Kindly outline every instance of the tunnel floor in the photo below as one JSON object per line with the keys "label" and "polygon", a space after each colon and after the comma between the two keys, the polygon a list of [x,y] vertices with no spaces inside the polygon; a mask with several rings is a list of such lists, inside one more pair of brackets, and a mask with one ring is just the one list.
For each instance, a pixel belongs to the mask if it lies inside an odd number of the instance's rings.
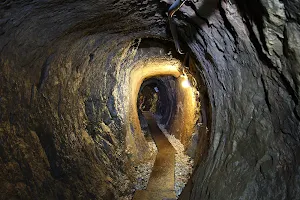
{"label": "tunnel floor", "polygon": [[156,120],[150,112],[143,112],[144,115],[148,123],[151,134],[157,146],[158,152],[146,190],[139,190],[135,192],[133,200],[145,200],[152,199],[150,200],[172,199],[176,199],[176,196],[174,188],[175,159],[175,155],[176,151],[172,145],[165,136],[158,126]]}

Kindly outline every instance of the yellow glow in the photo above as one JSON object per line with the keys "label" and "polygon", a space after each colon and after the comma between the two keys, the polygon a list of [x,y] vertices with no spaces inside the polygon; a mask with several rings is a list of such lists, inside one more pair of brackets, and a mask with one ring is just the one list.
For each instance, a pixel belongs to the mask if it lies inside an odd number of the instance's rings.
{"label": "yellow glow", "polygon": [[[137,101],[139,90],[144,80],[152,77],[168,75],[176,78],[180,77],[181,73],[179,69],[182,68],[180,60],[165,58],[151,58],[146,60],[141,60],[132,67],[128,72],[130,74],[128,79],[127,72],[125,77],[129,82],[129,87],[124,87],[122,93],[128,97],[122,105],[129,105],[128,110],[126,111],[124,119],[126,120],[126,146],[133,153],[132,160],[141,160],[145,156],[148,151],[145,147],[148,144],[142,132],[138,115],[137,106]],[[133,137],[132,130],[133,126],[135,137]],[[127,81],[126,84],[120,83],[126,86]]]}
{"label": "yellow glow", "polygon": [[168,65],[164,66],[160,66],[170,70],[178,70],[178,65]]}
{"label": "yellow glow", "polygon": [[189,83],[188,79],[184,79],[181,84],[183,88],[187,88],[191,87],[190,82]]}

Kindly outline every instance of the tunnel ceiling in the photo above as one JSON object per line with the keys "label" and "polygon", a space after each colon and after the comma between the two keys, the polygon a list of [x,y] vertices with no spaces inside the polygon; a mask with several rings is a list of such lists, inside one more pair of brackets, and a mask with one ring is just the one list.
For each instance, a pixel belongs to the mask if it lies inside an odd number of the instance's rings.
{"label": "tunnel ceiling", "polygon": [[[27,199],[70,199],[79,198],[102,199],[121,199],[132,192],[131,162],[135,156],[140,158],[147,154],[147,149],[135,146],[130,150],[127,144],[143,144],[143,138],[126,138],[132,128],[127,124],[128,98],[130,73],[138,66],[157,61],[176,65],[183,62],[184,56],[176,54],[168,26],[167,12],[172,0],[154,1],[107,0],[103,1],[21,1],[0,1],[0,199],[22,198]],[[232,1],[200,0],[195,4],[188,2],[174,15],[181,46],[193,61],[188,65],[203,84],[202,90],[209,96],[202,99],[207,106],[201,109],[202,115],[210,116],[206,127],[209,134],[199,140],[207,142],[200,156],[205,152],[205,159],[200,159],[188,185],[183,192],[181,199],[297,199],[300,195],[300,124],[299,88],[300,84],[300,15],[299,0],[257,0],[253,1],[241,0]]]}

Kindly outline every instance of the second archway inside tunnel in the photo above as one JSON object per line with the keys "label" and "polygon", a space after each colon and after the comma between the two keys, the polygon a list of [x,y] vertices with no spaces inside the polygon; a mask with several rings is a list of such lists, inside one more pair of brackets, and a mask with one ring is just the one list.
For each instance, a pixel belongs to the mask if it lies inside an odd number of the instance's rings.
{"label": "second archway inside tunnel", "polygon": [[[177,197],[180,194],[189,178],[192,168],[199,164],[197,154],[204,158],[203,153],[207,147],[209,140],[206,133],[202,134],[198,125],[204,122],[203,127],[208,126],[200,115],[208,113],[201,110],[207,106],[200,106],[200,99],[203,100],[203,96],[206,96],[203,81],[201,76],[194,62],[189,61],[185,62],[185,58],[177,55],[172,56],[172,52],[167,44],[159,42],[157,43],[150,39],[142,39],[139,44],[133,46],[140,58],[144,58],[146,53],[147,59],[140,59],[135,62],[131,70],[126,72],[124,78],[118,84],[116,88],[118,102],[119,107],[123,109],[124,105],[129,105],[123,114],[126,127],[126,135],[125,139],[126,151],[130,158],[131,163],[127,163],[135,168],[133,174],[135,189],[134,197],[140,190],[148,190],[148,181],[151,174],[151,170],[156,158],[157,148],[152,138],[147,120],[144,116],[144,111],[152,114],[155,122],[168,140],[173,141],[172,146],[179,147],[176,150],[176,163],[173,167],[175,178],[174,186],[172,190],[176,192]],[[195,157],[195,166],[191,160],[186,154]],[[149,59],[149,48],[153,56]],[[179,163],[184,160],[185,164]],[[127,83],[129,87],[124,87]],[[207,132],[204,127],[203,132]],[[203,148],[200,148],[200,143]],[[200,98],[198,90],[200,91]]]}
{"label": "second archway inside tunnel", "polygon": [[[153,130],[149,130],[148,123],[144,115],[149,115],[150,112],[158,126],[167,139],[174,148],[176,152],[175,157],[175,161],[173,165],[174,171],[174,189],[177,197],[179,196],[189,178],[193,168],[193,158],[192,158],[186,154],[186,150],[189,149],[198,118],[197,116],[198,112],[197,107],[198,106],[197,91],[195,87],[194,89],[186,77],[182,75],[178,77],[164,75],[166,76],[158,76],[145,79],[140,87],[137,99],[137,110],[142,130],[153,154],[157,154],[157,148],[155,148],[153,141]],[[147,166],[143,165],[142,169],[150,171],[147,167],[151,168],[153,166],[155,158],[148,160]],[[151,175],[147,173],[148,177],[142,177],[146,180]],[[152,174],[148,183],[151,185]],[[159,164],[155,161],[154,167]],[[157,146],[157,139],[154,140]],[[144,173],[141,169],[139,172]],[[142,184],[147,185],[147,182]]]}
{"label": "second archway inside tunnel", "polygon": [[176,103],[175,82],[175,77],[171,76],[162,76],[158,77],[150,78],[144,81],[140,88],[138,97],[137,104],[139,115],[140,123],[141,121],[141,112],[152,112],[160,124],[168,125],[168,124],[174,113],[174,108]]}

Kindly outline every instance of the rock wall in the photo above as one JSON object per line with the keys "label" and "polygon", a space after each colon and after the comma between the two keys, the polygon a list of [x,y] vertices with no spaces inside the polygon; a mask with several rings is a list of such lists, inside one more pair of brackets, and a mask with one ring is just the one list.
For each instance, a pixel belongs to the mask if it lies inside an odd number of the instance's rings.
{"label": "rock wall", "polygon": [[[182,199],[296,199],[300,196],[299,179],[300,168],[299,163],[299,136],[300,132],[299,115],[299,62],[295,56],[299,53],[299,19],[295,11],[299,9],[299,1],[290,2],[270,1],[223,1],[215,3],[215,7],[210,3],[212,12],[202,15],[201,8],[206,6],[205,2],[196,6],[198,11],[188,7],[184,8],[185,15],[193,16],[195,12],[199,15],[180,21],[181,34],[198,60],[199,69],[204,71],[212,107],[211,141],[207,159],[201,163],[191,179],[193,184],[185,195],[182,195]],[[202,20],[199,16],[206,18],[200,29],[198,22]]]}
{"label": "rock wall", "polygon": [[[169,129],[169,133],[175,135],[176,138],[179,139],[184,146],[187,147],[193,133],[194,133],[195,129],[195,125],[198,119],[199,115],[197,115],[198,105],[196,99],[196,94],[197,90],[195,89],[187,78],[179,77],[176,81],[176,92],[177,98],[175,114],[172,121],[171,120],[171,125]],[[183,87],[182,84],[184,81],[188,81],[190,85],[191,86],[185,87]]]}
{"label": "rock wall", "polygon": [[[152,56],[146,53],[151,45],[139,47],[139,38],[154,38],[163,42],[171,40],[167,25],[166,12],[172,0],[160,1],[151,0],[138,2],[125,0],[108,1],[24,1],[5,1],[0,3],[0,123],[0,199],[18,198],[33,199],[81,199],[85,198],[106,199],[118,199],[130,193],[130,176],[127,171],[130,163],[130,154],[126,153],[124,114],[125,109],[120,102],[127,99],[126,95],[117,94],[115,88],[135,62]],[[205,79],[211,107],[210,145],[205,158],[200,160],[191,180],[190,187],[185,190],[183,199],[295,199],[300,196],[299,179],[300,170],[299,125],[300,116],[299,97],[299,65],[300,43],[299,38],[300,2],[296,0],[271,1],[263,0],[248,1],[244,0],[228,1],[204,0],[194,4],[188,3],[176,15],[176,21],[183,49],[195,58],[198,71]],[[159,52],[165,48],[155,48],[150,51]],[[161,56],[167,56],[162,51]],[[142,53],[135,53],[140,49]]]}

